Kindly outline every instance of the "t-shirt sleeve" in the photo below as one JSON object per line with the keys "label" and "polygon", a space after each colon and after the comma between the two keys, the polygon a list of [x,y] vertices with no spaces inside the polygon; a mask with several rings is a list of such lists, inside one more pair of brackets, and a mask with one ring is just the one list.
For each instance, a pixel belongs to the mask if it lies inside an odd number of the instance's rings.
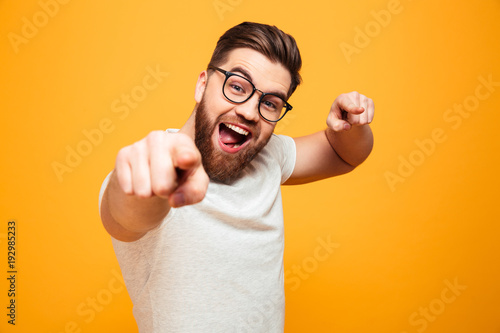
{"label": "t-shirt sleeve", "polygon": [[276,145],[280,158],[279,162],[281,167],[282,174],[281,179],[281,184],[286,182],[293,172],[295,166],[296,160],[296,150],[295,141],[291,137],[283,135],[274,135],[273,133],[273,137],[277,143]]}
{"label": "t-shirt sleeve", "polygon": [[101,208],[101,204],[103,195],[106,189],[110,179],[112,172],[112,170],[106,177],[103,182],[100,189],[99,198],[99,213],[100,215]]}

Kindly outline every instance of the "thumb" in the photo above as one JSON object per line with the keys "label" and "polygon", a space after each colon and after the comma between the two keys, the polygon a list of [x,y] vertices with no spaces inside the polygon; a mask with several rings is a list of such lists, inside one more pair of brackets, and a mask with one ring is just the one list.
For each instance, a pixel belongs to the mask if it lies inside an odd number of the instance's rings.
{"label": "thumb", "polygon": [[355,114],[359,114],[363,113],[365,109],[364,108],[359,106],[354,103],[350,103],[350,104],[344,107],[342,106],[340,106],[341,109],[348,113]]}
{"label": "thumb", "polygon": [[337,132],[350,130],[352,126],[349,120],[350,116],[360,114],[364,112],[364,108],[357,105],[349,99],[341,98],[346,96],[341,96],[335,100],[331,108],[330,113],[327,119],[327,125],[333,130]]}

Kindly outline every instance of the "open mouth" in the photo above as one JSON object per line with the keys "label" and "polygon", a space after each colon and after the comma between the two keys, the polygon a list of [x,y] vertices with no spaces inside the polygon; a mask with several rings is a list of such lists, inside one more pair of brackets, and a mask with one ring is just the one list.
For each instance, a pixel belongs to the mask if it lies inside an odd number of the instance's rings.
{"label": "open mouth", "polygon": [[231,153],[238,151],[249,141],[252,135],[250,131],[236,125],[228,123],[221,123],[219,126],[219,141],[221,146],[224,151]]}

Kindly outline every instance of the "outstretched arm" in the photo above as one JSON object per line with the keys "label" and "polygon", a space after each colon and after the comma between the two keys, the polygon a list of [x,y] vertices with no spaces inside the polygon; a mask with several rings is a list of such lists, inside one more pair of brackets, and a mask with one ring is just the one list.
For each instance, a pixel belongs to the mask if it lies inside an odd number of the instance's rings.
{"label": "outstretched arm", "polygon": [[200,154],[193,140],[185,134],[177,133],[168,133],[164,131],[153,131],[145,138],[131,145],[121,149],[116,160],[116,165],[101,201],[101,219],[104,227],[110,235],[119,240],[130,242],[141,238],[150,230],[159,225],[172,207],[178,207],[196,203],[202,200],[205,195],[209,182],[208,177],[203,168]]}
{"label": "outstretched arm", "polygon": [[371,152],[373,145],[373,135],[369,125],[372,121],[374,116],[374,104],[371,99],[356,92],[339,95],[332,105],[327,120],[327,129],[310,135],[294,138],[296,145],[297,152],[295,169],[285,185],[301,184],[343,174],[351,171],[365,160]]}

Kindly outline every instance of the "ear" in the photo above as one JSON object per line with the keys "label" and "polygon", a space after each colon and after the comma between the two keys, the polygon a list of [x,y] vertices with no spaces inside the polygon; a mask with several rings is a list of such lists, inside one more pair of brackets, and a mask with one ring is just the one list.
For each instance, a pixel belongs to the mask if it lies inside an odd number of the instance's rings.
{"label": "ear", "polygon": [[208,79],[208,75],[206,70],[201,72],[198,78],[195,90],[195,102],[200,103],[204,93]]}

